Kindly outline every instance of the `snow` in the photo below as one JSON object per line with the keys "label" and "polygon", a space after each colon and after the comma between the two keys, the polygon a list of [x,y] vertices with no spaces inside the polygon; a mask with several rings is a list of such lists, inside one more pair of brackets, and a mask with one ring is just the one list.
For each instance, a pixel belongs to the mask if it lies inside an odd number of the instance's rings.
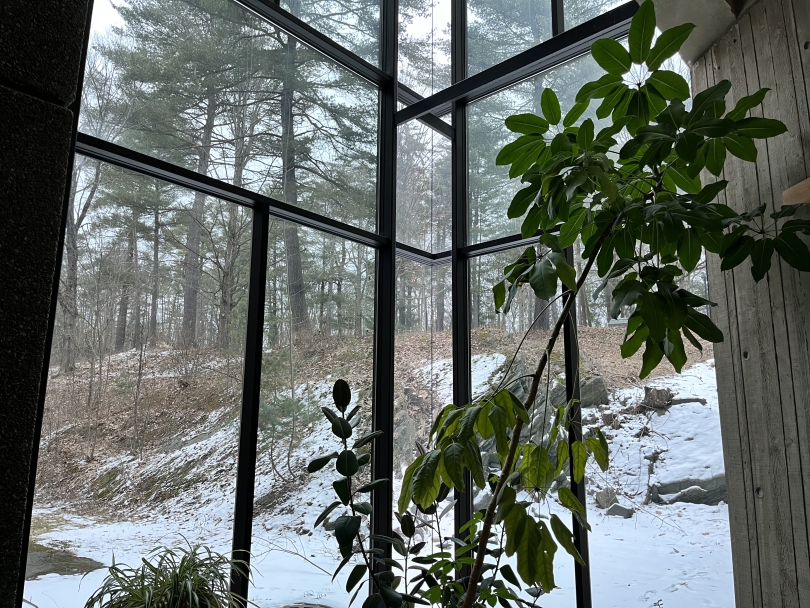
{"label": "snow", "polygon": [[[734,604],[727,505],[643,504],[650,482],[708,478],[723,472],[714,370],[712,361],[694,366],[680,377],[660,378],[650,384],[671,389],[677,397],[704,398],[708,404],[690,403],[673,406],[664,414],[630,415],[625,412],[644,397],[642,388],[615,391],[607,408],[622,420],[621,429],[602,428],[610,436],[612,467],[607,473],[589,468],[589,488],[609,486],[616,488],[621,503],[636,508],[633,518],[608,517],[595,503],[592,492],[587,505],[592,531],[589,537],[594,608],[675,608],[683,606],[732,608]],[[38,543],[70,550],[108,565],[113,559],[134,566],[154,547],[203,543],[223,553],[230,551],[236,453],[236,423],[219,412],[183,434],[184,441],[174,449],[144,459],[118,458],[107,463],[106,468],[121,467],[127,489],[159,470],[170,470],[204,457],[208,478],[164,502],[160,509],[127,506],[127,491],[122,489],[119,509],[127,514],[127,521],[75,516],[62,507],[36,508],[34,518],[50,521],[49,531],[35,537]],[[294,602],[306,601],[342,608],[349,604],[344,588],[348,567],[332,583],[331,574],[339,560],[332,534],[312,525],[322,509],[334,500],[331,483],[337,474],[329,467],[314,475],[281,480],[273,471],[266,450],[259,449],[255,497],[272,496],[277,490],[293,488],[278,504],[254,518],[252,601],[262,608],[278,608]],[[40,608],[80,608],[106,575],[102,568],[83,577],[49,574],[26,582],[24,598]],[[311,458],[339,447],[327,426],[319,420],[308,429],[307,437],[291,457],[291,469],[299,472]],[[573,561],[561,550],[556,559],[557,590],[542,599],[544,608],[569,608],[575,603]],[[489,385],[505,361],[504,355],[485,355],[473,359],[473,382],[477,393]],[[440,393],[449,385],[451,365],[435,362],[422,368]],[[330,403],[331,384],[301,387],[318,401]],[[647,457],[658,451],[659,458],[651,479]],[[451,396],[440,394],[435,397],[449,404]],[[588,407],[584,416],[602,413]],[[563,511],[552,503],[551,510],[563,516]],[[398,480],[394,480],[394,496],[399,494]],[[645,426],[650,433],[636,437]]]}

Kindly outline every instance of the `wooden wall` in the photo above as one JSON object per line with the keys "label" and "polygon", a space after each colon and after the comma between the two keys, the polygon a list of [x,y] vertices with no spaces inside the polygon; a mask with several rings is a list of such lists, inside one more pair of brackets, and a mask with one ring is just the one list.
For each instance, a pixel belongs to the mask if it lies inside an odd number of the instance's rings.
{"label": "wooden wall", "polygon": [[[725,343],[715,348],[717,375],[730,510],[736,601],[737,608],[810,608],[810,275],[803,275],[784,264],[774,266],[764,281],[754,284],[748,263],[721,275],[717,255],[708,261],[711,298],[720,305],[712,310],[713,317],[726,336]],[[739,211],[750,210],[766,202],[769,212],[780,208],[782,191],[810,176],[810,0],[761,0],[691,68],[695,93],[726,78],[732,83],[729,108],[740,98],[766,86],[771,89],[762,106],[752,112],[784,121],[790,132],[765,143],[758,141],[758,161],[755,166],[730,157],[723,177],[730,182],[725,195],[728,204]],[[810,217],[806,209],[798,217]]]}

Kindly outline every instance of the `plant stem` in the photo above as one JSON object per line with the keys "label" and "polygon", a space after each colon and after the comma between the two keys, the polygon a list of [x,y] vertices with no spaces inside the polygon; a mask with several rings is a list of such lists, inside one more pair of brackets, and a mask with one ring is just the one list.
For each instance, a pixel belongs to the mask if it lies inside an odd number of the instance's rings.
{"label": "plant stem", "polygon": [[[520,441],[523,422],[519,417],[513,430],[508,454],[491,499],[487,507],[480,537],[475,562],[471,571],[468,587],[464,599],[463,608],[472,608],[477,591],[486,553],[487,543],[493,523],[499,495],[513,467]],[[529,394],[524,402],[525,410],[530,411],[536,398],[542,376],[550,356],[565,322],[576,300],[576,294],[584,283],[597,257],[602,245],[613,228],[609,228],[604,232],[589,258],[577,283],[577,292],[570,292],[545,348],[534,374]]]}

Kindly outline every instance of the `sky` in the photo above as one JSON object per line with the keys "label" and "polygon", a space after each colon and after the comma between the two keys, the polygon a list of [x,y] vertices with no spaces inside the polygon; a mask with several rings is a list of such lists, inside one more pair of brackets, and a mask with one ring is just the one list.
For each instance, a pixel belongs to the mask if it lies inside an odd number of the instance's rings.
{"label": "sky", "polygon": [[[117,25],[123,23],[117,12],[113,7],[111,0],[94,0],[94,6],[91,27],[91,31],[95,34],[104,32],[112,25]],[[114,0],[117,5],[122,4],[122,0]]]}

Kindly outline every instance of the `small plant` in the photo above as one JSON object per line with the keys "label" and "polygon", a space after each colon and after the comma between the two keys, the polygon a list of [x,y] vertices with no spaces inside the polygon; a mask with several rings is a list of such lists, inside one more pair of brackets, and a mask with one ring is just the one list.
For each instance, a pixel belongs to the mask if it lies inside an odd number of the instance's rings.
{"label": "small plant", "polygon": [[[548,364],[564,324],[586,279],[594,269],[603,282],[595,297],[613,281],[611,317],[631,308],[621,355],[627,359],[644,347],[640,377],[647,377],[666,357],[678,373],[687,362],[684,339],[702,351],[701,341],[723,342],[723,333],[702,310],[713,303],[681,287],[678,279],[695,268],[705,251],[719,255],[721,271],[731,270],[749,259],[754,281],[765,278],[775,256],[800,271],[810,271],[810,251],[799,235],[810,235],[810,220],[790,219],[798,207],[785,207],[767,214],[766,204],[741,214],[720,198],[728,183],[723,179],[703,186],[700,175],[704,169],[719,178],[729,153],[747,162],[757,161],[757,141],[786,132],[780,120],[746,115],[764,101],[767,88],[741,99],[728,111],[725,99],[732,85],[726,80],[692,97],[685,78],[661,67],[686,41],[695,25],[687,24],[664,31],[653,46],[656,19],[653,2],[644,2],[631,22],[628,49],[614,39],[599,39],[591,48],[593,58],[608,73],[580,89],[574,106],[564,116],[555,92],[546,88],[540,99],[543,116],[523,114],[506,118],[506,127],[520,136],[502,149],[495,160],[525,185],[513,198],[507,217],[523,219],[521,231],[526,239],[540,233],[538,245],[527,247],[493,288],[496,309],[507,311],[519,289],[529,286],[540,301],[563,298],[562,309],[533,372],[527,398],[518,400],[507,381],[474,403],[446,405],[434,422],[429,445],[406,470],[397,508],[404,537],[376,539],[389,543],[404,558],[396,562],[364,549],[349,482],[358,460],[348,451],[319,459],[319,468],[334,457],[345,478],[334,485],[344,505],[351,505],[353,516],[343,516],[338,539],[346,565],[356,539],[367,565],[356,567],[348,581],[355,587],[374,562],[400,570],[417,568],[408,594],[397,591],[410,581],[391,572],[374,573],[375,591],[362,606],[374,608],[383,601],[388,608],[417,603],[467,608],[536,606],[540,595],[554,591],[554,558],[559,547],[583,565],[570,530],[556,514],[540,515],[535,499],[567,509],[588,530],[584,506],[567,486],[555,482],[570,461],[573,482],[582,483],[589,460],[604,471],[610,466],[607,440],[598,429],[583,441],[580,428],[572,430],[576,401],[549,412],[538,396],[542,384],[549,390]],[[418,556],[427,543],[413,543],[418,527],[428,527],[441,535],[440,522],[431,520],[453,488],[464,489],[467,473],[481,490],[488,489],[491,497],[463,528],[464,539],[452,539],[456,549]],[[479,442],[494,437],[500,470],[494,474],[483,466]],[[578,274],[565,251],[580,239],[584,266]],[[593,100],[600,100],[595,116],[610,123],[598,132],[592,118],[581,119]],[[330,414],[334,432],[346,434],[347,421]],[[522,434],[539,420],[542,432]],[[367,436],[358,443],[372,442],[379,432]],[[470,568],[469,576],[461,576],[463,565]]]}
{"label": "small plant", "polygon": [[244,608],[245,600],[230,591],[232,570],[247,578],[249,569],[246,562],[232,559],[199,545],[176,549],[161,548],[154,551],[148,558],[143,558],[141,567],[135,568],[113,562],[102,585],[86,602],[85,608]]}

